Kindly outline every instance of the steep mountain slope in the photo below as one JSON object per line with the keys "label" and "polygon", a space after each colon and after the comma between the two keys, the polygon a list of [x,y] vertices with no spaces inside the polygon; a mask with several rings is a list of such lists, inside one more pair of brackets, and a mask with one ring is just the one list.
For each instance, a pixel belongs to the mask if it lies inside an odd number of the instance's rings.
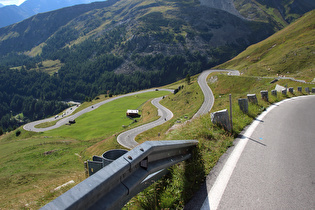
{"label": "steep mountain slope", "polygon": [[242,16],[248,19],[253,20],[258,20],[266,22],[270,22],[272,24],[278,29],[280,29],[286,26],[290,23],[297,19],[305,13],[315,9],[315,1],[311,0],[280,0],[282,1],[276,0],[233,0],[235,6]]}
{"label": "steep mountain slope", "polygon": [[[126,32],[123,44],[127,44],[129,48],[144,48],[150,45],[162,44],[164,48],[168,47],[170,51],[179,50],[184,51],[184,47],[191,47],[200,50],[201,46],[204,52],[210,45],[215,47],[224,46],[227,42],[231,45],[247,45],[260,39],[272,33],[270,27],[244,21],[224,12],[206,7],[201,7],[199,4],[192,1],[183,2],[153,1],[130,1],[119,1],[109,9],[110,2],[99,4],[92,4],[97,8],[102,10],[93,10],[92,6],[76,7],[64,9],[45,14],[40,14],[20,23],[0,30],[1,50],[0,54],[4,54],[14,51],[18,52],[30,50],[43,42],[48,45],[50,41],[55,40],[59,42],[57,47],[61,48],[73,43],[77,44],[86,39],[92,38],[98,40],[105,32],[122,27]],[[253,35],[254,24],[261,33]],[[126,50],[120,49],[116,47],[116,51]],[[183,41],[188,42],[183,46]],[[170,47],[171,42],[175,47]],[[261,37],[254,37],[261,34]],[[46,42],[47,37],[51,38]],[[232,31],[233,36],[229,36]],[[36,34],[41,34],[40,38]],[[27,38],[27,44],[24,42]]]}
{"label": "steep mountain slope", "polygon": [[[256,43],[274,33],[275,26],[269,22],[258,21],[250,21],[244,18],[240,18],[228,12],[206,6],[195,0],[110,0],[105,2],[99,2],[87,5],[79,5],[36,15],[22,22],[0,29],[0,66],[4,66],[0,75],[0,116],[5,116],[10,119],[10,111],[15,115],[25,111],[23,106],[10,106],[16,104],[24,104],[20,101],[50,101],[71,99],[76,100],[90,100],[99,94],[106,93],[119,94],[166,84],[215,66],[235,56],[251,44]],[[43,72],[32,71],[40,69],[48,61],[59,64],[51,76]],[[40,116],[25,116],[34,119]]]}
{"label": "steep mountain slope", "polygon": [[44,42],[57,31],[62,27],[75,18],[89,11],[96,9],[102,8],[113,4],[116,1],[108,1],[106,2],[102,2],[85,5],[79,5],[67,8],[60,10],[53,11],[48,13],[42,13],[34,16],[26,20],[21,22],[4,28],[0,28],[0,46],[1,50],[0,54],[6,54],[10,52],[20,52],[26,51],[31,49],[35,46],[40,44]]}
{"label": "steep mountain slope", "polygon": [[98,0],[66,0],[60,1],[40,0],[27,0],[19,6],[14,5],[6,6],[1,7],[1,4],[0,7],[0,28],[3,27],[19,22],[36,14],[50,11],[62,8],[80,4],[87,4],[92,2],[96,2]]}
{"label": "steep mountain slope", "polygon": [[27,18],[34,14],[35,13],[31,13],[31,14],[27,11],[15,5],[8,5],[10,6],[5,6],[0,8],[0,28],[18,22]]}
{"label": "steep mountain slope", "polygon": [[213,0],[200,0],[201,5],[204,5],[213,8],[222,10],[230,13],[241,18],[243,18],[243,17],[236,9],[233,0],[219,0],[221,1]]}
{"label": "steep mountain slope", "polygon": [[315,9],[305,15],[297,21],[265,40],[249,47],[243,52],[231,60],[217,67],[220,68],[230,68],[239,70],[248,75],[274,76],[277,74],[289,76],[288,75],[307,80],[308,81],[312,81],[315,76]]}

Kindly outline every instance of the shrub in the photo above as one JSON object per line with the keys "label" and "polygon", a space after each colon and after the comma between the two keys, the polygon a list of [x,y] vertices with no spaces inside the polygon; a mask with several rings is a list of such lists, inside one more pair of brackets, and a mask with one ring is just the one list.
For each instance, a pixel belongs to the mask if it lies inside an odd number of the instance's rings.
{"label": "shrub", "polygon": [[16,131],[16,136],[19,136],[21,133],[21,131],[19,130]]}

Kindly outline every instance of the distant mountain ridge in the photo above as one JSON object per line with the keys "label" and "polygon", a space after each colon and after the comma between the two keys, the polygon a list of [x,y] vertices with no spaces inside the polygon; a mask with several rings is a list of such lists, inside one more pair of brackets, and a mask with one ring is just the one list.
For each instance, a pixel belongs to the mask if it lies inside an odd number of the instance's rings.
{"label": "distant mountain ridge", "polygon": [[88,4],[92,2],[101,1],[103,0],[62,0],[64,1],[58,0],[53,1],[49,0],[27,0],[19,6],[13,5],[6,6],[2,5],[2,7],[0,4],[0,28],[3,27],[19,22],[36,14],[51,11],[62,8],[76,5],[81,4]]}
{"label": "distant mountain ridge", "polygon": [[[252,7],[246,10],[246,5],[235,5],[235,9],[241,7],[240,13],[243,17],[233,15],[234,8],[229,6],[230,0],[225,0],[221,3],[207,6],[196,0],[107,0],[109,1],[74,6],[35,15],[23,21],[0,29],[0,84],[0,116],[2,111],[6,117],[3,121],[10,118],[10,109],[15,114],[23,112],[23,100],[60,101],[68,99],[79,100],[91,100],[99,94],[120,94],[164,85],[213,67],[230,59],[251,45],[268,37],[299,16],[295,13],[290,13],[285,0],[279,2],[286,7],[286,17],[292,15],[293,19],[282,19],[278,9],[266,4],[259,4],[258,13],[254,15],[250,12]],[[10,104],[22,104],[12,110]],[[48,63],[55,67],[48,72]],[[5,129],[11,125],[4,125]]]}
{"label": "distant mountain ridge", "polygon": [[[268,22],[273,22],[273,23],[277,29],[281,29],[300,17],[302,15],[314,9],[315,9],[315,0],[233,0],[234,5],[237,10],[244,17],[250,20],[254,20]],[[216,1],[212,0],[210,1]]]}

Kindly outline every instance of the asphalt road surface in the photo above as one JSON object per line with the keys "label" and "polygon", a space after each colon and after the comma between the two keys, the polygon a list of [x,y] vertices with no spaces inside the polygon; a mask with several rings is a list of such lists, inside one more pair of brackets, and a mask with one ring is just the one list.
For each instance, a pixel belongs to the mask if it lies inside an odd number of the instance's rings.
{"label": "asphalt road surface", "polygon": [[219,70],[207,70],[201,73],[198,78],[198,83],[204,95],[204,101],[201,107],[193,117],[193,119],[202,115],[206,114],[212,109],[214,102],[214,96],[211,90],[208,85],[206,80],[209,74],[215,72],[229,72],[229,75],[239,76],[240,75],[239,71],[235,70],[221,70],[217,69]]}
{"label": "asphalt road surface", "polygon": [[153,99],[151,103],[156,107],[158,108],[158,114],[160,117],[159,119],[153,122],[140,126],[122,133],[117,137],[117,140],[119,144],[127,148],[132,149],[138,145],[139,144],[135,141],[135,137],[139,134],[150,129],[160,125],[171,119],[173,117],[173,113],[168,109],[160,104],[159,101],[163,98],[162,97]]}
{"label": "asphalt road surface", "polygon": [[[73,120],[82,115],[83,114],[87,113],[96,109],[101,106],[105,104],[124,97],[135,95],[148,92],[156,91],[156,89],[148,89],[150,90],[145,90],[137,92],[135,92],[119,96],[112,98],[109,99],[96,104],[92,106],[80,111],[73,115],[70,115],[70,113],[57,122],[54,126],[49,127],[45,128],[35,128],[35,126],[39,124],[56,120],[61,119],[59,118],[55,119],[54,117],[41,120],[32,122],[25,125],[22,127],[26,130],[36,132],[42,132],[54,129],[66,124],[70,121],[68,120]],[[167,89],[158,89],[161,91],[168,91],[173,92],[173,90]],[[74,111],[74,107],[73,110],[71,111]],[[69,110],[65,111],[68,112],[68,111]]]}
{"label": "asphalt road surface", "polygon": [[[152,104],[158,108],[159,116],[162,116],[158,120],[148,124],[132,129],[120,134],[117,138],[118,143],[127,148],[132,149],[139,144],[135,141],[136,136],[141,133],[162,124],[171,119],[173,116],[172,112],[158,103],[162,99],[160,98],[152,100]],[[213,105],[214,101],[214,97],[212,92],[208,85],[206,80],[209,74],[215,72],[229,72],[230,75],[240,75],[239,71],[233,70],[207,70],[202,72],[198,78],[198,83],[204,95],[204,101],[201,107],[198,111],[193,117],[193,119],[204,114],[208,113],[211,109]]]}
{"label": "asphalt road surface", "polygon": [[[203,188],[208,194],[204,202],[199,203],[195,198],[195,204],[186,207],[186,209],[209,209],[213,210],[218,209],[315,209],[315,154],[314,150],[315,146],[315,96],[306,96],[289,99],[273,105],[253,122],[240,139],[236,140],[236,146],[229,150],[228,154],[220,160],[218,166],[210,174],[207,178],[207,186]],[[201,198],[204,193],[199,191],[199,195]]]}

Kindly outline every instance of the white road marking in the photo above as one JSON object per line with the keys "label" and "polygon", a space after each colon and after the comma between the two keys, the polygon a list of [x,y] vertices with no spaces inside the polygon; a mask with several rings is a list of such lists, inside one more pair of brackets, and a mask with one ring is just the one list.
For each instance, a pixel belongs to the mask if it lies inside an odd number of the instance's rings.
{"label": "white road marking", "polygon": [[248,141],[248,140],[254,131],[255,129],[266,115],[273,109],[283,103],[290,100],[295,100],[298,98],[296,97],[288,99],[287,99],[272,105],[269,107],[260,115],[256,119],[250,126],[246,131],[245,133],[236,146],[228,159],[222,169],[211,189],[208,193],[208,197],[205,200],[201,208],[201,210],[209,210],[207,209],[215,210],[217,209],[219,205],[224,192],[232,174],[237,163]]}

